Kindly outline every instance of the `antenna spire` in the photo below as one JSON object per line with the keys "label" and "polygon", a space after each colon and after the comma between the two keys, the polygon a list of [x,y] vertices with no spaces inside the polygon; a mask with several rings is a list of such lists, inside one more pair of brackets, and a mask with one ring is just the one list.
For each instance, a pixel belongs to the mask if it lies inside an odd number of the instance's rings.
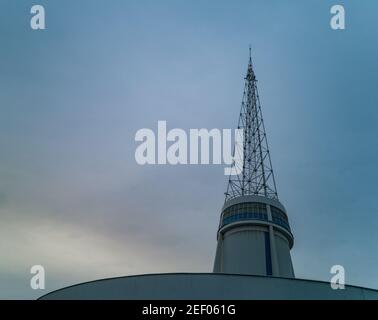
{"label": "antenna spire", "polygon": [[[268,198],[278,199],[278,197],[267,140],[262,115],[260,101],[257,86],[257,81],[253,70],[251,54],[251,47],[249,47],[249,62],[247,72],[245,79],[245,85],[238,125],[238,128],[244,130],[243,157],[242,168],[238,168],[239,175],[230,175],[225,200],[228,200],[239,196],[250,195],[255,195],[264,196]],[[242,153],[234,148],[234,157],[236,152]]]}

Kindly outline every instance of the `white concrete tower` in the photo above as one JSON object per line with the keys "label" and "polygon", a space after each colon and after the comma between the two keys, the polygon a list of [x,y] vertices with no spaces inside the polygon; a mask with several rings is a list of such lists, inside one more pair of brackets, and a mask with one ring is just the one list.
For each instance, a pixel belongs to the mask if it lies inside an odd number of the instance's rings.
{"label": "white concrete tower", "polygon": [[[288,277],[295,277],[290,254],[294,241],[289,224],[286,210],[278,198],[261,110],[260,102],[257,87],[257,81],[253,69],[251,56],[250,52],[247,74],[245,78],[245,85],[239,120],[238,128],[243,129],[244,135],[243,147],[234,149],[234,155],[239,156],[243,159],[242,168],[238,168],[239,175],[230,175],[224,205],[222,209],[217,237],[218,241],[213,271],[219,273],[242,274]],[[238,166],[237,161],[233,165]]]}

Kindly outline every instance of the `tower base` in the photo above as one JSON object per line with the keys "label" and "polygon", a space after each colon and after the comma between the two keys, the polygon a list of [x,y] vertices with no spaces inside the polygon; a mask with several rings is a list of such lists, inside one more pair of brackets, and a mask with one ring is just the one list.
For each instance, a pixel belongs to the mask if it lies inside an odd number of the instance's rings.
{"label": "tower base", "polygon": [[274,276],[294,278],[294,273],[290,253],[294,240],[293,236],[291,232],[285,208],[278,200],[261,196],[250,195],[246,196],[240,196],[226,201],[222,209],[219,228],[217,235],[217,246],[213,272],[220,273]]}

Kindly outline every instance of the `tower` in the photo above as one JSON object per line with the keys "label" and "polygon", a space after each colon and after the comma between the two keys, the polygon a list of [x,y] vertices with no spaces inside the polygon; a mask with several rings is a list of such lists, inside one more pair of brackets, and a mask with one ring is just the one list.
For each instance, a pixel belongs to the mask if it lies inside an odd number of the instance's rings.
{"label": "tower", "polygon": [[[227,190],[225,194],[225,201],[221,212],[219,228],[217,234],[217,247],[213,271],[218,273],[247,274],[286,277],[295,277],[290,254],[294,239],[291,232],[285,207],[279,202],[268,146],[257,87],[257,81],[253,68],[250,48],[248,68],[245,80],[245,84],[238,125],[238,129],[242,129],[244,134],[242,150],[234,148],[234,154],[240,152],[242,168],[238,168],[239,174],[229,176]],[[239,165],[235,162],[235,166]]]}

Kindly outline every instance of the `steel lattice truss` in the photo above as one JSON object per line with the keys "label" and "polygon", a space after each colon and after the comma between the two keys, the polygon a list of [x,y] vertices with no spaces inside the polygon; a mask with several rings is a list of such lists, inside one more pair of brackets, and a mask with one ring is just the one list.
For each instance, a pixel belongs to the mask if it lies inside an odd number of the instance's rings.
{"label": "steel lattice truss", "polygon": [[[230,175],[226,195],[226,201],[239,196],[248,195],[258,195],[270,198],[278,199],[276,187],[267,140],[265,130],[257,86],[257,81],[253,69],[251,55],[249,61],[247,74],[245,78],[245,85],[239,120],[238,125],[238,129],[243,129],[244,135],[243,146],[238,147],[234,147],[234,156],[244,159],[240,162],[239,167],[242,163],[242,168],[238,168],[240,173],[237,175]],[[232,164],[237,167],[237,161]]]}

